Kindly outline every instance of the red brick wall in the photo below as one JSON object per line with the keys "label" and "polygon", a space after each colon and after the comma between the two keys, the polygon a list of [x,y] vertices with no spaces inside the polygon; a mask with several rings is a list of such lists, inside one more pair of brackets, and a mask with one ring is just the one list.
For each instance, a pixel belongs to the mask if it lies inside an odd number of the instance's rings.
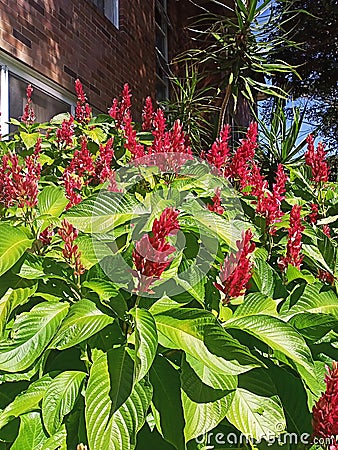
{"label": "red brick wall", "polygon": [[96,9],[89,0],[0,0],[0,30],[1,48],[8,53],[73,93],[74,89],[73,85],[75,78],[80,77],[91,104],[104,112],[111,105],[111,99],[120,93],[125,82],[129,83],[132,90],[134,103],[139,114],[146,95],[155,95],[155,51],[154,0],[120,0],[120,26],[117,30],[113,24]]}

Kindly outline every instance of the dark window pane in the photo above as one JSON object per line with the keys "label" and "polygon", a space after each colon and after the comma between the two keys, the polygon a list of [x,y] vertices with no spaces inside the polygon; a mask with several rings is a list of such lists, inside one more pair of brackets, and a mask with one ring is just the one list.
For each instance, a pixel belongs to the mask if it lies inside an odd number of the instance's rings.
{"label": "dark window pane", "polygon": [[92,2],[103,14],[104,12],[104,0],[92,0]]}

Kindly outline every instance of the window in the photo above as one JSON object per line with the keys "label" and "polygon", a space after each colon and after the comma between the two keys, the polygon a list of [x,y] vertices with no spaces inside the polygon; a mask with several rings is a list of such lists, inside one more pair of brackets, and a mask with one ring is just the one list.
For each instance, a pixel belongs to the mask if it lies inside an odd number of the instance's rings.
{"label": "window", "polygon": [[116,28],[119,28],[119,0],[91,0],[92,2],[102,14],[104,14],[113,24]]}
{"label": "window", "polygon": [[26,101],[26,89],[28,84],[31,84],[33,88],[32,100],[37,122],[44,122],[49,120],[58,113],[65,112],[70,112],[74,114],[76,98],[70,96],[67,91],[46,78],[41,76],[12,58],[0,52],[0,65],[1,71],[0,76],[0,106],[1,114],[0,118],[1,134],[4,136],[10,132],[14,131],[14,127],[9,125],[10,118],[16,118],[20,121]]}
{"label": "window", "polygon": [[[45,122],[50,120],[54,116],[63,112],[71,112],[71,105],[50,95],[46,92],[38,88],[32,83],[33,91],[32,97],[33,107],[37,122]],[[23,113],[23,110],[26,103],[26,89],[28,83],[24,80],[9,72],[9,117],[20,120]],[[14,131],[16,127],[10,126],[10,132]]]}
{"label": "window", "polygon": [[156,51],[157,55],[156,68],[156,94],[158,100],[164,100],[168,99],[169,93],[169,79],[167,74],[168,70],[168,27],[167,4],[167,0],[156,0],[155,5],[155,14],[156,36]]}

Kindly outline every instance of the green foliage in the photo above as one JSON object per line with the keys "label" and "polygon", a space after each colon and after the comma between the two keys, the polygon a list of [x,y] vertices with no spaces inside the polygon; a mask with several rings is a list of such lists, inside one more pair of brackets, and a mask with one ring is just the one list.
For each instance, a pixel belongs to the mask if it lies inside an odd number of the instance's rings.
{"label": "green foliage", "polygon": [[[42,167],[36,206],[22,208],[15,204],[0,209],[0,449],[59,449],[74,448],[81,443],[91,450],[158,448],[172,450],[199,449],[207,433],[242,433],[250,440],[242,446],[265,447],[265,437],[279,438],[284,432],[311,433],[311,410],[323,389],[323,369],[337,356],[338,300],[337,294],[338,258],[336,235],[338,224],[338,188],[332,183],[313,184],[309,171],[303,166],[289,165],[290,181],[286,198],[282,205],[285,216],[277,223],[275,235],[268,235],[264,221],[254,215],[251,196],[236,193],[199,161],[185,161],[176,172],[163,174],[154,166],[127,164],[130,156],[124,145],[126,137],[110,116],[102,115],[86,124],[75,121],[72,146],[65,145],[55,138],[63,118],[50,121],[48,137],[41,133],[43,152],[40,156]],[[132,253],[138,240],[152,229],[154,222],[166,207],[179,208],[180,233],[169,237],[170,244],[176,248],[169,266],[147,292],[138,292]],[[63,175],[76,150],[80,149],[83,134],[87,137],[93,161],[109,138],[114,137],[114,158],[112,163],[120,193],[107,190],[108,183],[88,179],[81,189],[82,201],[69,209]],[[236,251],[236,241],[247,228],[251,228],[256,246],[250,283],[246,293],[228,301],[215,287],[223,258]],[[309,201],[319,204],[319,217],[316,226],[307,222],[302,238],[304,259],[301,269],[290,266],[283,273],[278,267],[278,259],[285,254],[290,209],[295,204],[302,205],[304,219],[311,213]],[[40,127],[36,125],[22,126],[12,140],[4,143],[8,151],[15,151],[22,165],[27,153],[32,154]],[[69,249],[60,232],[65,219],[79,230],[72,247],[83,267],[66,255]],[[222,201],[225,213],[217,214],[206,208],[219,184],[227,195]],[[332,238],[325,236],[322,225],[330,225]],[[46,230],[54,233],[46,241],[41,234]]]}

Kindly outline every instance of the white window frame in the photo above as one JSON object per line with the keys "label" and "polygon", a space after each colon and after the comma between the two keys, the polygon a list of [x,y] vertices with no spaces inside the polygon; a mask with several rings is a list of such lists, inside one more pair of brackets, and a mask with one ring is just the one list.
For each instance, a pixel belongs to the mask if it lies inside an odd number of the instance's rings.
{"label": "white window frame", "polygon": [[10,104],[9,91],[9,75],[10,73],[20,78],[28,84],[31,84],[49,96],[68,104],[71,108],[71,114],[75,114],[76,97],[71,95],[68,91],[47,78],[39,74],[32,69],[19,62],[1,51],[0,52],[0,76],[1,80],[0,91],[0,108],[1,114],[0,118],[1,134],[3,136],[8,135],[10,131],[10,126],[9,122],[10,118],[10,113],[9,108]]}
{"label": "white window frame", "polygon": [[[156,45],[156,52],[157,62],[164,71],[167,68],[163,68],[160,59],[161,56],[166,64],[170,63],[169,62],[168,51],[168,19],[167,4],[167,0],[155,0],[155,3],[160,13],[163,23],[163,27],[155,21],[156,32],[160,33],[164,38],[164,54]],[[169,80],[166,76],[165,80],[156,74],[156,78],[160,84],[161,83],[165,90],[165,94],[166,98],[169,98]]]}
{"label": "white window frame", "polygon": [[105,15],[118,30],[119,28],[119,0],[104,0],[104,13]]}

